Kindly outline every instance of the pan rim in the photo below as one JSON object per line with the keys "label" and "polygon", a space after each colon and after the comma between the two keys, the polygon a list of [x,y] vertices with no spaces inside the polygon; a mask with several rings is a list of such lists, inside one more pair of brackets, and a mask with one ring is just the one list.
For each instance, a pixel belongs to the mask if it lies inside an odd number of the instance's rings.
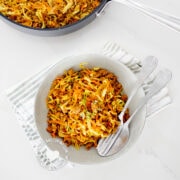
{"label": "pan rim", "polygon": [[94,9],[91,13],[82,19],[81,19],[74,23],[66,25],[61,27],[53,28],[35,28],[28,26],[22,25],[22,24],[17,22],[10,19],[6,16],[1,13],[0,12],[0,16],[6,20],[7,21],[15,25],[23,28],[28,30],[37,31],[48,32],[59,31],[69,29],[69,28],[85,22],[92,16],[95,15],[101,11],[108,1],[111,1],[109,0],[101,0],[100,5]]}

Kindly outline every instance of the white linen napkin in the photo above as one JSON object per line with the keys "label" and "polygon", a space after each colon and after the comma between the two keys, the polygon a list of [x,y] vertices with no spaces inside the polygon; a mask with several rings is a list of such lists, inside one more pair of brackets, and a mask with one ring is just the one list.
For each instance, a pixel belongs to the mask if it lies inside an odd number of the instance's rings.
{"label": "white linen napkin", "polygon": [[[26,136],[31,144],[37,158],[41,166],[49,170],[56,170],[63,167],[69,165],[69,166],[73,165],[60,157],[57,151],[50,150],[46,144],[42,139],[39,134],[36,127],[33,112],[34,114],[34,108],[35,96],[40,85],[44,78],[48,72],[56,63],[49,66],[32,76],[19,83],[13,87],[12,87],[6,91],[6,96],[11,106],[13,111],[15,114],[20,125],[24,130]],[[120,46],[114,43],[108,42],[103,47],[99,52],[100,53],[119,61],[123,63],[128,67],[135,73],[140,71],[141,66],[141,61],[136,58],[128,53],[124,50],[120,48]],[[147,117],[156,113],[166,106],[171,103],[171,99],[168,94],[168,88],[164,88],[160,93],[155,96],[148,102],[147,107]],[[146,94],[149,87],[152,82],[152,78],[143,85]]]}

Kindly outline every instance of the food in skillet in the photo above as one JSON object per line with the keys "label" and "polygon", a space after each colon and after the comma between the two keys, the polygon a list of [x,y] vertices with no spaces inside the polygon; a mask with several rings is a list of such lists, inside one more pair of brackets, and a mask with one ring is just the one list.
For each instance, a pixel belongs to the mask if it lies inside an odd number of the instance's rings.
{"label": "food in skillet", "polygon": [[57,28],[74,23],[82,19],[88,15],[100,4],[100,0],[0,0],[0,13],[12,20],[22,25],[34,28]]}
{"label": "food in skillet", "polygon": [[[118,115],[122,110],[124,105],[127,100],[127,95],[123,93],[123,89],[122,84],[118,81],[116,76],[112,73],[105,69],[99,68],[87,68],[83,65],[81,70],[77,71],[70,69],[63,74],[55,78],[55,79],[52,83],[47,99],[48,115],[48,125],[47,130],[51,135],[53,137],[60,137],[67,146],[72,145],[77,149],[84,145],[88,150],[92,147],[96,147],[99,139],[107,136],[115,132],[120,124],[120,122],[118,119]],[[129,111],[127,110],[124,117],[125,121],[129,118]]]}

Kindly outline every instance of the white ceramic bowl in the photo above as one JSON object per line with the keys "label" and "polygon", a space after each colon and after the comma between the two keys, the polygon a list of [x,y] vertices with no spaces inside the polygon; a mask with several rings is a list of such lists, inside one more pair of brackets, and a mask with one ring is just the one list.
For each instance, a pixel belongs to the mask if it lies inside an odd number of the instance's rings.
{"label": "white ceramic bowl", "polygon": [[[56,77],[58,75],[63,73],[70,68],[74,68],[75,70],[79,70],[79,64],[83,62],[87,62],[89,67],[99,67],[104,68],[114,73],[118,78],[119,82],[121,82],[124,88],[126,94],[129,95],[134,84],[136,80],[135,75],[124,65],[117,61],[115,61],[101,55],[95,54],[84,54],[86,55],[81,55],[70,57],[63,59],[52,68],[49,72],[47,76],[42,83],[40,87],[36,97],[35,108],[34,112],[35,114],[35,119],[38,131],[43,139],[47,144],[49,148],[53,150],[57,150],[62,158],[67,159],[71,162],[81,164],[91,164],[105,162],[111,160],[120,156],[124,152],[131,147],[140,135],[144,125],[146,113],[146,109],[145,107],[137,114],[135,118],[130,125],[130,137],[128,145],[121,151],[115,155],[108,157],[100,157],[97,153],[96,149],[92,148],[88,151],[84,148],[80,148],[80,150],[77,150],[73,147],[66,147],[62,141],[58,138],[56,139],[51,137],[51,135],[46,131],[47,125],[47,115],[46,98],[52,82]],[[129,107],[130,111],[130,115],[134,111],[138,103],[143,96],[144,98],[144,91],[140,88],[137,93]]]}

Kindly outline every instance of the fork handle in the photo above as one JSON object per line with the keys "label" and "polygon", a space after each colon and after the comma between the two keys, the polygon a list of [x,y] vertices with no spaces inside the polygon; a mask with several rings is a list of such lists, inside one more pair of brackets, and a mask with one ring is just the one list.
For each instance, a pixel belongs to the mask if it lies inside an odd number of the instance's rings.
{"label": "fork handle", "polygon": [[140,3],[130,0],[111,0],[113,1],[124,4],[132,8],[136,9],[145,14],[158,21],[179,32],[180,32],[180,18],[178,17],[177,17],[170,15],[164,13],[159,11],[160,10],[153,9]]}
{"label": "fork handle", "polygon": [[134,117],[145,104],[156,94],[167,85],[167,83],[171,80],[172,76],[172,74],[169,70],[165,69],[166,70],[161,70],[157,75],[153,83],[150,88],[149,92],[148,93],[142,100],[142,101],[133,113],[125,124],[127,126],[129,125]]}

